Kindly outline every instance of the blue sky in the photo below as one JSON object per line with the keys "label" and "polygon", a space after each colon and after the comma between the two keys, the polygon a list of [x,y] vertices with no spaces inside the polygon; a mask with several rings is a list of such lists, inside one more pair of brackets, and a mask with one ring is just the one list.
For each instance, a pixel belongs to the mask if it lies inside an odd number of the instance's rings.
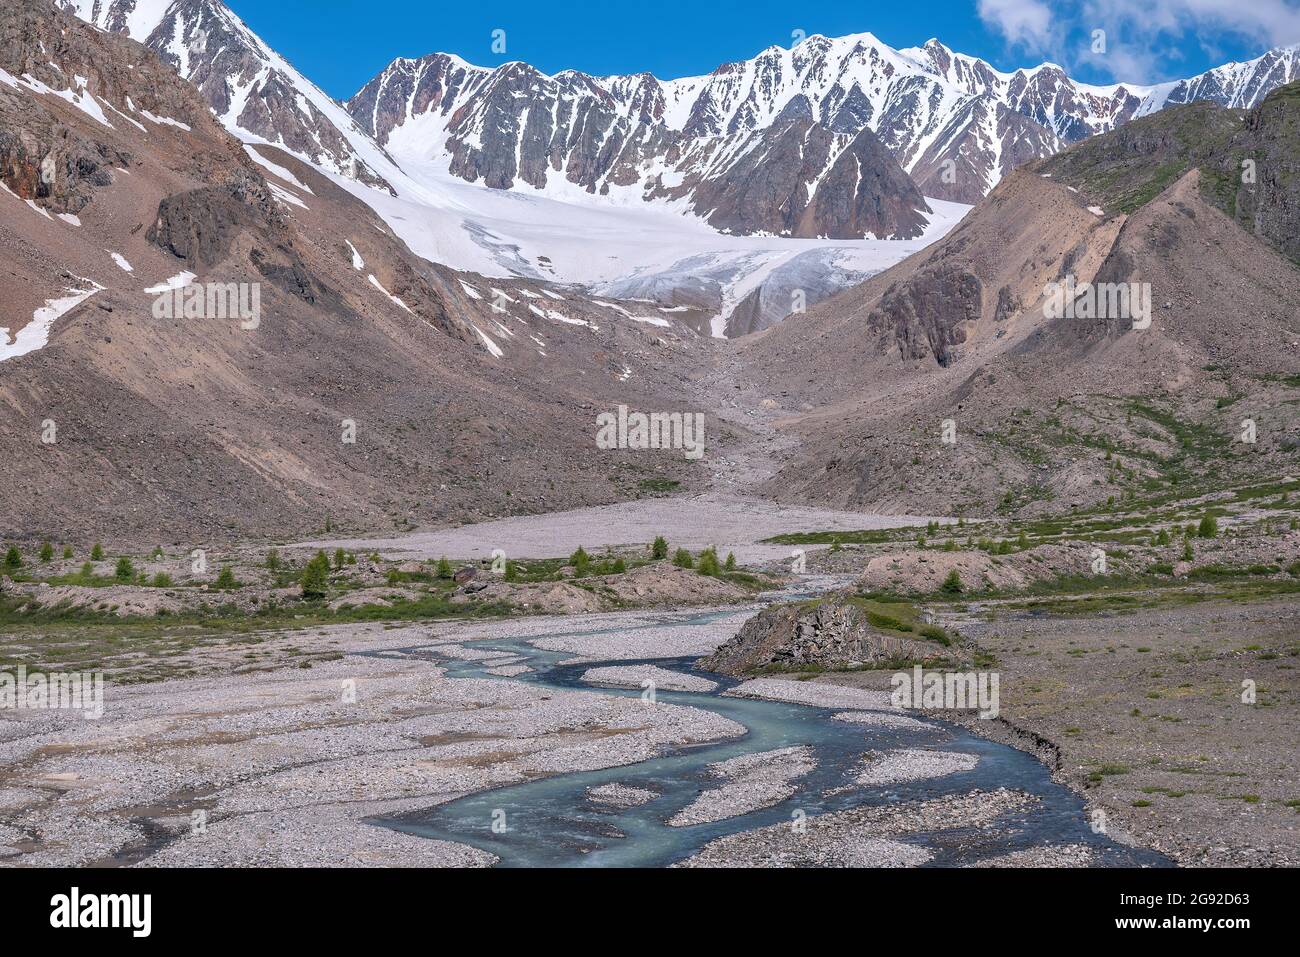
{"label": "blue sky", "polygon": [[[953,49],[983,58],[1006,70],[1050,60],[1063,64],[1078,79],[1090,82],[1149,82],[1191,75],[1232,59],[1250,59],[1274,45],[1300,42],[1300,0],[920,0],[884,2],[837,0],[657,0],[653,3],[577,0],[435,4],[413,0],[225,0],[257,33],[333,96],[347,98],[396,56],[417,56],[436,51],[455,52],[474,64],[489,66],[522,59],[550,74],[569,67],[598,75],[647,71],[664,78],[707,73],[723,62],[748,58],[771,44],[790,45],[792,33],[839,35],[870,31],[895,48],[918,45],[935,35]],[[492,31],[505,30],[506,54],[492,52]],[[1106,51],[1094,54],[1092,36],[1096,29],[1106,30]]]}

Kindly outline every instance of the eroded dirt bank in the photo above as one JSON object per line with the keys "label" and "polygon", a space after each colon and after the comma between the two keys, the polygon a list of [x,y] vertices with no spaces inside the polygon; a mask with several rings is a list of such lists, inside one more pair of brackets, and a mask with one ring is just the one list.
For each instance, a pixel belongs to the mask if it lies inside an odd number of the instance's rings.
{"label": "eroded dirt bank", "polygon": [[[1288,599],[1248,604],[1202,603],[1086,617],[1033,615],[1011,612],[971,615],[945,620],[991,653],[1001,677],[1001,721],[963,720],[972,731],[1038,754],[1061,781],[1086,796],[1100,824],[1113,839],[1159,850],[1186,866],[1295,866],[1300,863],[1300,722],[1297,718],[1300,605]],[[818,676],[816,682],[888,689],[889,672],[863,671]],[[1254,703],[1242,699],[1247,689],[1254,691]]]}

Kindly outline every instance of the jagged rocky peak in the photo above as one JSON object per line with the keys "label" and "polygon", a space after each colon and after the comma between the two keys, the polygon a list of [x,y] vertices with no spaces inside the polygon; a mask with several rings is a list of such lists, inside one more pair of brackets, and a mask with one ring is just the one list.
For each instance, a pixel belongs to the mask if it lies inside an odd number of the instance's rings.
{"label": "jagged rocky peak", "polygon": [[380,143],[386,143],[391,133],[405,121],[408,108],[413,116],[434,112],[449,113],[453,106],[488,81],[492,71],[474,67],[453,54],[436,53],[417,59],[402,58],[397,60],[363,87],[345,106],[362,127]]}
{"label": "jagged rocky peak", "polygon": [[814,238],[914,238],[923,232],[930,211],[919,191],[871,131],[865,129],[854,135],[833,133],[813,120],[796,98],[773,126],[753,134],[740,148],[736,159],[725,171],[701,181],[693,192],[697,211],[722,231]]}

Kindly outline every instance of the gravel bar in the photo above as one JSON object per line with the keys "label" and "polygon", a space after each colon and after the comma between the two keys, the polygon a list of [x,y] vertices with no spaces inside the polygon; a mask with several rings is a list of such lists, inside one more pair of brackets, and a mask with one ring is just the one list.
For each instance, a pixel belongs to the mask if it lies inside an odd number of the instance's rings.
{"label": "gravel bar", "polygon": [[717,688],[717,682],[697,676],[687,675],[649,665],[632,666],[611,666],[588,669],[581,678],[584,682],[599,686],[623,688],[642,688],[648,680],[654,687],[660,690],[708,693]]}
{"label": "gravel bar", "polygon": [[595,803],[617,809],[626,809],[640,806],[659,797],[659,793],[648,789],[635,787],[619,783],[610,783],[587,789],[588,798]]}
{"label": "gravel bar", "polygon": [[806,745],[739,756],[710,765],[708,771],[725,782],[721,786],[703,791],[697,799],[677,813],[667,822],[670,826],[679,827],[719,821],[776,805],[795,793],[794,781],[810,773],[816,766],[813,749]]}
{"label": "gravel bar", "polygon": [[901,715],[875,711],[844,711],[831,716],[835,720],[894,730],[907,730],[912,731],[929,730],[951,736],[949,732],[937,725],[924,722]]}
{"label": "gravel bar", "polygon": [[990,792],[978,791],[922,802],[861,807],[792,821],[723,837],[704,846],[698,853],[675,866],[692,867],[884,867],[919,866],[932,858],[930,851],[910,844],[881,839],[957,829],[980,831],[993,831],[1002,815],[1029,808],[1038,800],[1025,792],[999,789]]}
{"label": "gravel bar", "polygon": [[748,680],[724,693],[728,696],[764,699],[822,707],[896,711],[892,705],[889,694],[885,692],[820,683],[770,678]]}
{"label": "gravel bar", "polygon": [[859,785],[877,786],[891,785],[912,781],[941,777],[974,769],[979,761],[978,756],[964,753],[921,750],[917,749],[902,749],[888,752],[871,752],[864,757],[864,769],[855,777]]}

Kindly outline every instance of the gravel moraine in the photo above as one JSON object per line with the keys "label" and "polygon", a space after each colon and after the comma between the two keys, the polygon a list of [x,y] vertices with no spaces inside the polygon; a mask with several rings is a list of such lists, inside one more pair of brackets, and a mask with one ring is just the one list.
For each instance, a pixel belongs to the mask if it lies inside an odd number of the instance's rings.
{"label": "gravel moraine", "polygon": [[994,830],[997,820],[1007,813],[1023,810],[1038,802],[1033,796],[1021,791],[999,789],[989,792],[975,791],[922,802],[861,807],[805,819],[799,829],[792,821],[723,837],[706,845],[697,854],[675,866],[692,867],[809,867],[916,866],[932,858],[931,852],[916,846],[879,839],[955,829],[978,832]]}
{"label": "gravel moraine", "polygon": [[703,791],[697,799],[677,813],[667,822],[670,826],[679,827],[719,821],[778,804],[795,793],[794,781],[810,773],[816,766],[813,749],[806,745],[740,756],[710,765],[709,772],[725,782],[718,787]]}
{"label": "gravel moraine", "polygon": [[651,681],[657,690],[709,693],[718,687],[716,682],[697,676],[678,673],[650,665],[632,666],[611,666],[588,669],[581,678],[586,683],[598,686],[635,689],[644,687],[644,682]]}

